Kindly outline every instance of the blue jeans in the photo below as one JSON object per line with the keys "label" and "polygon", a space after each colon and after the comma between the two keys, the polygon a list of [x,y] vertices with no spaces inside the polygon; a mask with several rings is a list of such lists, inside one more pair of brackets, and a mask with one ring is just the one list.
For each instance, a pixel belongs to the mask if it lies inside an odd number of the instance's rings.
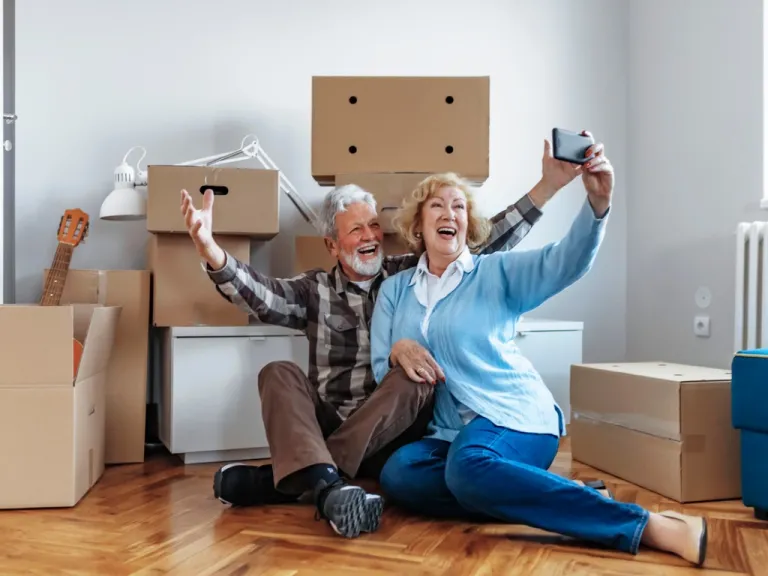
{"label": "blue jeans", "polygon": [[444,517],[498,521],[526,525],[636,554],[650,513],[636,504],[622,503],[603,496],[595,490],[547,471],[557,453],[558,439],[553,435],[523,433],[496,426],[483,417],[477,417],[451,442],[428,438],[403,446],[390,457],[381,473],[380,484],[387,498],[393,503],[413,512],[432,517]]}

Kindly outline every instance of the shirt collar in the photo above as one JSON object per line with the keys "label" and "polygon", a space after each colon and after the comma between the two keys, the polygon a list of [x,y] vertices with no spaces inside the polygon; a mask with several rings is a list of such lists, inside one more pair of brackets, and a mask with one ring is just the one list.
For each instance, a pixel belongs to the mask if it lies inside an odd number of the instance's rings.
{"label": "shirt collar", "polygon": [[[474,266],[474,261],[471,253],[468,247],[465,247],[456,260],[450,264],[446,272],[450,270],[451,266],[455,266],[463,273],[467,273],[473,270]],[[425,251],[420,257],[414,274],[409,284],[410,285],[414,285],[420,278],[425,277],[429,274],[427,253]]]}
{"label": "shirt collar", "polygon": [[[336,292],[340,294],[349,291],[350,287],[359,292],[365,293],[366,291],[354,284],[343,271],[341,264],[337,262],[332,271],[331,275],[334,280]],[[367,292],[371,293],[378,283],[382,282],[382,274],[380,271],[372,280]]]}

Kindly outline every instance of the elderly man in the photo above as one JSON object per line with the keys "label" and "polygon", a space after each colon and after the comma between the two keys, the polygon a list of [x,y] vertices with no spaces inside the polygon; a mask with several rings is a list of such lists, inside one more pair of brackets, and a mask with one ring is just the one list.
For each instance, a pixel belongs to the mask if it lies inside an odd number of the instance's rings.
{"label": "elderly man", "polygon": [[[278,361],[263,367],[258,383],[266,432],[273,466],[251,466],[239,463],[224,465],[214,476],[214,495],[224,503],[239,506],[295,502],[303,495],[312,495],[320,516],[339,534],[349,538],[377,529],[383,506],[383,499],[343,480],[363,475],[376,478],[386,459],[398,446],[422,438],[431,415],[433,385],[443,377],[440,368],[428,352],[414,343],[402,342],[393,349],[391,361],[395,367],[377,389],[370,364],[370,321],[379,286],[386,277],[418,264],[414,254],[385,256],[382,248],[383,232],[377,220],[376,203],[371,194],[352,184],[331,190],[325,198],[322,212],[326,246],[339,263],[329,272],[318,269],[287,279],[271,278],[225,252],[211,237],[213,194],[206,191],[201,211],[194,208],[188,193],[182,190],[181,210],[192,239],[219,294],[263,322],[303,331],[310,343],[308,375],[293,363]],[[491,252],[516,246],[541,216],[540,208],[577,173],[557,161],[545,169],[541,181],[516,203],[492,218],[493,230],[482,251]]]}

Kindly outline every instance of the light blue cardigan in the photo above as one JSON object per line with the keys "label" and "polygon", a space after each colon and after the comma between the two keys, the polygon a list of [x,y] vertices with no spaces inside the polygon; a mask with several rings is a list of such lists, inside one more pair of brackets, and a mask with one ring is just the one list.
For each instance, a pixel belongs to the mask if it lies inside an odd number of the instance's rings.
{"label": "light blue cardigan", "polygon": [[608,215],[597,218],[586,199],[567,235],[561,240],[533,250],[514,250],[473,257],[474,266],[466,272],[456,289],[437,304],[431,316],[425,340],[420,327],[427,310],[417,301],[413,286],[415,268],[398,273],[383,282],[376,302],[372,320],[371,341],[372,365],[376,381],[380,384],[389,369],[388,359],[393,344],[402,338],[417,341],[431,353],[446,375],[446,382],[437,385],[435,410],[431,426],[432,436],[452,441],[463,426],[456,401],[488,419],[496,425],[523,432],[564,435],[562,413],[549,390],[533,366],[520,352],[514,340],[517,321],[521,315],[537,307],[581,278],[592,266],[603,238]]}

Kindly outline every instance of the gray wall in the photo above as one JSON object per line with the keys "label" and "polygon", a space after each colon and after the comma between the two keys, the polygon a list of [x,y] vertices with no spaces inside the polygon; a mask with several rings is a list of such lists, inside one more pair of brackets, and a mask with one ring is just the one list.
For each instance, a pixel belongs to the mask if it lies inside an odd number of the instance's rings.
{"label": "gray wall", "polygon": [[[763,13],[761,0],[645,0],[630,3],[630,69],[628,149],[629,157],[628,247],[627,348],[628,360],[668,360],[728,368],[733,352],[735,232],[738,221],[766,220],[766,212],[758,210],[763,188]],[[699,311],[693,296],[700,285],[711,289],[711,338],[699,338],[693,334],[693,318]]]}
{"label": "gray wall", "polygon": [[[627,116],[628,4],[614,0],[554,1],[481,0],[471,5],[463,0],[436,0],[379,2],[288,0],[282,2],[186,0],[79,0],[73,3],[54,0],[26,0],[17,3],[17,112],[22,120],[17,127],[17,300],[24,303],[39,298],[42,269],[51,263],[59,215],[67,208],[80,207],[93,217],[89,241],[74,252],[73,268],[140,268],[145,265],[146,223],[111,223],[98,221],[99,206],[111,188],[112,172],[130,146],[145,145],[150,163],[184,161],[236,148],[245,134],[255,132],[272,158],[309,201],[317,206],[323,193],[310,176],[311,75],[315,74],[408,75],[492,75],[491,177],[482,189],[483,207],[489,215],[516,200],[539,179],[542,142],[554,126],[591,130],[605,142],[618,174],[616,201],[606,243],[592,274],[530,315],[585,321],[585,358],[596,361],[621,359],[625,354],[627,177],[626,128]],[[273,241],[254,248],[253,263],[278,276],[292,273],[293,235],[313,232],[285,199],[281,208],[282,233]],[[523,247],[537,246],[563,236],[584,198],[579,181],[554,200]]]}

